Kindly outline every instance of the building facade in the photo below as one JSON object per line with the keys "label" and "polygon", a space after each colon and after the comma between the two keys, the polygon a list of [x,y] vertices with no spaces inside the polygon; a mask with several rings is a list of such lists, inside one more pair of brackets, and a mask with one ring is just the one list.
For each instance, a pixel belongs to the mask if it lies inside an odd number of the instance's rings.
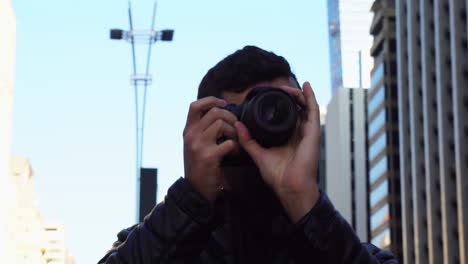
{"label": "building facade", "polygon": [[326,191],[326,134],[325,130],[326,118],[326,108],[324,108],[320,107],[320,122],[321,132],[320,153],[320,157],[318,167],[318,181],[320,190]]}
{"label": "building facade", "polygon": [[43,222],[37,207],[37,201],[34,189],[34,179],[32,176],[32,169],[28,160],[23,158],[12,158],[10,166],[10,176],[14,184],[13,195],[15,203],[12,207],[7,216],[9,225],[7,230],[8,236],[9,251],[6,255],[10,255],[5,263],[15,263],[22,264],[37,263],[42,264],[47,262],[41,249],[44,244],[43,227]]}
{"label": "building facade", "polygon": [[370,55],[370,50],[372,43],[372,39],[368,32],[368,29],[372,19],[371,8],[373,0],[327,0],[329,43],[330,66],[332,95],[339,89],[344,87],[363,88],[370,88],[370,79],[369,75],[372,65],[372,59]]}
{"label": "building facade", "polygon": [[37,201],[35,192],[33,172],[29,162],[26,158],[14,157],[11,161],[9,174],[13,183],[13,202],[8,213],[3,217],[7,222],[6,236],[7,242],[4,246],[8,249],[2,257],[2,263],[9,264],[46,264],[50,263],[59,264],[73,264],[73,259],[68,252],[65,246],[65,237],[63,227],[52,227],[44,223],[37,207]]}
{"label": "building facade", "polygon": [[398,122],[397,70],[396,51],[396,39],[395,4],[393,0],[376,0],[371,8],[374,14],[370,30],[374,40],[371,50],[371,54],[374,59],[374,66],[371,72],[371,85],[368,91],[367,103],[368,125],[368,138],[369,168],[368,172],[369,200],[369,241],[383,249],[391,250],[396,257],[401,260],[402,256],[400,186]]}
{"label": "building facade", "polygon": [[468,263],[468,230],[468,166],[468,84],[467,5],[466,1],[435,0],[431,1],[396,0],[399,129],[401,189],[403,258],[404,263]]}
{"label": "building facade", "polygon": [[366,177],[367,173],[366,122],[366,99],[367,89],[352,88],[343,88],[338,90],[332,98],[327,108],[327,118],[325,126],[326,161],[326,192],[337,209],[350,224],[354,229],[362,241],[368,241],[367,193],[367,181]]}
{"label": "building facade", "polygon": [[44,225],[45,243],[43,247],[44,251],[44,257],[48,263],[67,264],[73,264],[75,259],[70,255],[65,243],[65,230],[63,225]]}
{"label": "building facade", "polygon": [[[16,18],[10,0],[0,0],[0,216],[7,215],[13,203],[12,188],[11,178],[9,176],[10,151],[12,139],[12,114],[14,75],[16,46]],[[8,222],[6,217],[0,217],[0,263],[10,263],[6,260],[10,254],[11,246],[8,242]]]}

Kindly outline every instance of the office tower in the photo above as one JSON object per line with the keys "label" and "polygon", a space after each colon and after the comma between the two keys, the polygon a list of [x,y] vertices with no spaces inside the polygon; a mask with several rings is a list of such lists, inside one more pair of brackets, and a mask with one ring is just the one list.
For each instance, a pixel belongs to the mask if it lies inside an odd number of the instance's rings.
{"label": "office tower", "polygon": [[367,181],[366,177],[367,173],[366,122],[366,97],[367,89],[357,88],[343,88],[336,91],[327,108],[327,118],[325,126],[326,140],[326,192],[337,209],[352,226],[362,241],[367,241],[368,236],[367,231]]}
{"label": "office tower", "polygon": [[[12,195],[8,212],[3,217],[6,221],[7,225],[6,234],[6,244],[0,245],[6,249],[1,257],[2,263],[27,264],[38,264],[53,263],[72,264],[73,260],[65,249],[63,228],[60,228],[60,237],[54,237],[50,232],[50,227],[45,225],[38,209],[32,168],[28,160],[24,158],[16,157],[11,160],[9,176],[13,182]],[[59,246],[61,251],[57,250]]]}
{"label": "office tower", "polygon": [[326,116],[326,108],[324,108],[320,107],[320,124],[321,132],[320,153],[320,157],[318,167],[318,176],[317,174],[320,191],[321,190],[326,191],[326,134],[325,130]]}
{"label": "office tower", "polygon": [[371,8],[373,0],[327,0],[328,21],[329,33],[329,48],[331,81],[331,94],[334,95],[338,89],[345,87],[348,88],[369,88],[370,84],[370,78],[369,73],[372,66],[372,59],[370,55],[370,50],[372,43],[372,38],[369,34],[368,29],[372,19]]}
{"label": "office tower", "polygon": [[370,32],[373,36],[373,44],[370,52],[374,59],[374,66],[371,72],[371,85],[368,91],[367,99],[369,168],[368,172],[369,188],[369,240],[381,248],[390,250],[400,260],[402,256],[400,186],[398,123],[397,71],[396,50],[395,5],[394,0],[376,0],[372,7],[374,15],[370,28]]}
{"label": "office tower", "polygon": [[397,0],[396,3],[399,130],[403,244],[404,248],[403,257],[404,263],[468,263],[468,235],[467,231],[468,223],[468,147],[468,73],[467,62],[468,58],[466,1],[450,0],[419,1],[407,0]]}
{"label": "office tower", "polygon": [[45,244],[43,247],[44,252],[44,256],[47,262],[47,263],[62,264],[73,264],[75,259],[70,255],[65,243],[65,230],[63,225],[44,225],[45,239]]}
{"label": "office tower", "polygon": [[[13,91],[15,60],[16,40],[16,20],[10,0],[0,0],[0,215],[7,215],[11,206],[13,197],[11,192],[12,184],[8,175],[9,169],[12,126],[12,113]],[[0,217],[0,263],[8,263],[7,260],[10,255],[11,246],[8,242],[8,222],[6,217]]]}
{"label": "office tower", "polygon": [[28,160],[23,158],[16,157],[11,160],[9,176],[13,183],[12,196],[10,201],[11,205],[10,209],[5,217],[7,221],[7,243],[8,251],[5,255],[6,259],[4,263],[16,263],[20,264],[39,263],[47,263],[44,258],[41,249],[43,242],[43,225],[41,217],[37,207],[37,201],[34,189],[34,179],[32,176],[32,169]]}
{"label": "office tower", "polygon": [[0,56],[1,60],[0,67],[0,174],[3,180],[7,173],[9,161],[10,153],[12,126],[12,115],[13,93],[16,44],[16,19],[11,4],[9,0],[0,0]]}

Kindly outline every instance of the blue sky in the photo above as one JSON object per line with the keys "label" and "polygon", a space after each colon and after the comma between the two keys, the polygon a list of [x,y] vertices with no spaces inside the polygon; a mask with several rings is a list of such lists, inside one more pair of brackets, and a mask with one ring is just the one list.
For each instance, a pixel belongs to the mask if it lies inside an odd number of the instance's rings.
{"label": "blue sky", "polygon": [[[55,0],[32,1],[12,0],[17,19],[17,52],[14,108],[13,155],[29,157],[34,170],[40,211],[45,221],[63,223],[67,232],[67,244],[78,263],[96,263],[116,238],[116,232],[135,223],[135,154],[134,99],[129,77],[132,70],[130,45],[123,41],[110,41],[109,28],[128,29],[127,1]],[[256,45],[284,56],[288,59],[300,82],[309,80],[316,91],[318,102],[325,107],[330,98],[326,1],[294,0],[246,0],[228,1],[202,0],[196,1],[160,0],[156,17],[156,29],[171,28],[175,30],[174,42],[156,44],[153,48],[151,67],[153,82],[148,95],[143,166],[159,168],[158,202],[162,200],[168,187],[183,174],[182,145],[182,133],[189,103],[195,99],[198,83],[209,68],[225,56],[246,45]],[[149,0],[132,1],[135,29],[149,29],[153,2]],[[147,46],[139,46],[138,58],[140,67],[144,67]]]}

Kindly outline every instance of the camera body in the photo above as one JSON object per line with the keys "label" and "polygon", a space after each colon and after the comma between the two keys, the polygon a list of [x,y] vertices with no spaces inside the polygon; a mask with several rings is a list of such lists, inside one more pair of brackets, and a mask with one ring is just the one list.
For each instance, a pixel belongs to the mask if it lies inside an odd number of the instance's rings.
{"label": "camera body", "polygon": [[[299,116],[299,107],[294,98],[286,92],[278,88],[266,86],[256,87],[250,91],[245,100],[241,105],[230,104],[224,108],[236,115],[238,120],[245,124],[253,138],[262,146],[266,148],[283,145],[287,143],[294,133],[296,129]],[[229,156],[225,157],[222,164],[244,164],[247,162],[246,153],[244,152],[237,157]]]}

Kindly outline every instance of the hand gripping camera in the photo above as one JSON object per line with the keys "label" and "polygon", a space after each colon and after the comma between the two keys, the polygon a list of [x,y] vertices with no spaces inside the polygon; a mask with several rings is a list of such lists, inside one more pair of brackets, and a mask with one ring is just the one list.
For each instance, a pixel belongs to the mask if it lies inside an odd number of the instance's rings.
{"label": "hand gripping camera", "polygon": [[[236,115],[238,120],[244,123],[248,129],[252,137],[262,146],[267,148],[286,144],[295,131],[299,115],[299,108],[294,98],[284,91],[278,88],[270,87],[255,87],[247,96],[244,102],[240,105],[229,104],[224,108]],[[242,153],[239,157],[228,156],[223,160],[223,164],[244,164],[246,160],[246,153]]]}

